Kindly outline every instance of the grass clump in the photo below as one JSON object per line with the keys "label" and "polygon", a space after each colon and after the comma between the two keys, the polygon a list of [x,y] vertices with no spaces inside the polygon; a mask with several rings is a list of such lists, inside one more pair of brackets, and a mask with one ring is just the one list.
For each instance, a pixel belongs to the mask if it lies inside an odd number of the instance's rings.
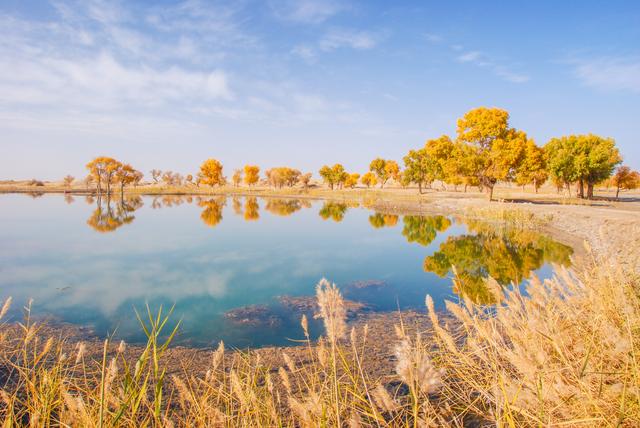
{"label": "grass clump", "polygon": [[[286,426],[297,427],[336,426],[362,427],[414,426],[634,426],[640,418],[640,301],[637,274],[594,257],[590,266],[581,270],[559,269],[551,281],[530,280],[527,296],[515,289],[504,292],[494,283],[497,305],[489,307],[466,301],[446,304],[455,321],[443,323],[429,296],[426,307],[432,321],[432,330],[413,332],[401,321],[396,327],[397,343],[388,345],[393,354],[395,371],[375,376],[368,370],[372,337],[367,327],[349,328],[340,289],[323,278],[316,289],[320,317],[324,320],[326,335],[317,341],[310,340],[307,318],[300,319],[304,338],[300,352],[282,351],[280,364],[270,367],[257,352],[227,352],[222,342],[212,354],[205,375],[188,372],[166,375],[165,353],[177,328],[166,332],[169,315],[161,312],[138,318],[148,338],[147,345],[129,350],[106,339],[101,357],[89,358],[83,344],[73,344],[57,338],[44,339],[28,312],[14,334],[7,334],[11,327],[5,324],[0,339],[0,366],[3,382],[0,394],[0,415],[4,426],[60,426],[133,427]],[[3,317],[9,308],[10,299],[0,312]]]}

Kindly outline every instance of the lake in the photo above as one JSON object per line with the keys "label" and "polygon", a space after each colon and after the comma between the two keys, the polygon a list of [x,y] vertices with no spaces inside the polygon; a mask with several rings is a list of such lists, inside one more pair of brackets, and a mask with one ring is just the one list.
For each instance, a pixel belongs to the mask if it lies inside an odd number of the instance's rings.
{"label": "lake", "polygon": [[[568,265],[572,249],[534,231],[519,231],[446,215],[434,216],[384,215],[353,203],[276,198],[144,196],[125,199],[46,194],[22,195],[0,195],[0,298],[14,297],[10,318],[19,321],[29,299],[33,299],[32,314],[49,320],[87,327],[101,337],[111,334],[132,343],[145,340],[133,308],[145,313],[145,303],[152,309],[175,306],[173,320],[183,319],[176,344],[200,347],[214,346],[220,340],[233,347],[281,345],[302,337],[299,321],[303,312],[309,316],[312,335],[322,333],[319,321],[312,321],[315,285],[323,276],[337,284],[356,311],[424,310],[425,294],[430,294],[441,309],[445,299],[458,300],[461,293],[480,303],[493,303],[482,279],[491,274],[501,285],[520,284],[534,273],[541,277],[549,277],[552,263]],[[452,282],[452,264],[460,280],[454,288]]]}

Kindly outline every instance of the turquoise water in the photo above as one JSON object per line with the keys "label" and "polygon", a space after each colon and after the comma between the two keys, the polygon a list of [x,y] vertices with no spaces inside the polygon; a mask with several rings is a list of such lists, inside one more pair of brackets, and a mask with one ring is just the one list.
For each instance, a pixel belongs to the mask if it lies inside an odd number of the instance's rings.
{"label": "turquoise water", "polygon": [[[32,314],[49,319],[89,327],[100,336],[112,334],[133,343],[144,340],[133,309],[175,306],[173,320],[183,319],[176,344],[213,347],[221,338],[230,346],[240,347],[285,344],[302,337],[299,322],[301,314],[313,315],[313,308],[293,306],[281,297],[313,296],[316,284],[323,276],[339,285],[346,299],[364,303],[363,311],[388,311],[411,308],[423,310],[425,294],[430,294],[441,308],[445,299],[458,299],[458,293],[465,293],[476,301],[491,303],[491,295],[484,289],[481,278],[491,273],[500,283],[521,282],[534,272],[543,277],[550,275],[550,263],[568,264],[572,249],[536,233],[499,230],[478,222],[466,223],[447,216],[385,216],[364,208],[332,202],[285,199],[238,198],[138,197],[124,201],[53,195],[0,195],[0,298],[14,297],[10,318],[19,320],[29,299],[33,299]],[[452,287],[451,268],[454,263],[462,281],[458,287]],[[313,335],[321,332],[318,321],[310,323]]]}

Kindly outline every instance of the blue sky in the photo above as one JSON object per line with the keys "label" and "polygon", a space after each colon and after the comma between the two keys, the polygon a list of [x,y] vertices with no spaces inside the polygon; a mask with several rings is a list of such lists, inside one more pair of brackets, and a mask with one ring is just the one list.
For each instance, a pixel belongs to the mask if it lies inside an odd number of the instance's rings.
{"label": "blue sky", "polygon": [[405,153],[444,133],[454,135],[456,119],[477,106],[496,106],[509,110],[512,125],[525,131],[541,145],[553,136],[591,132],[615,138],[628,165],[640,169],[640,7],[639,1],[431,2],[288,0],[224,2],[196,1],[54,1],[2,0],[0,12],[0,178],[32,178],[57,179],[69,173],[79,177],[85,175],[84,164],[95,155],[110,155],[129,163],[146,173],[153,168],[195,173],[200,162],[210,156],[222,160],[227,175],[247,162],[267,167],[287,165],[315,173],[322,164],[340,162],[350,170],[363,172],[372,158],[379,156],[400,160]]}

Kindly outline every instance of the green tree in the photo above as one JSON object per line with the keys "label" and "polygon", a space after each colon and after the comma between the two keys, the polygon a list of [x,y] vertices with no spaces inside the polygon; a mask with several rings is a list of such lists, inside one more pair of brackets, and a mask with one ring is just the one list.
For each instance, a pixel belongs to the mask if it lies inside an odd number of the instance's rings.
{"label": "green tree", "polygon": [[409,153],[402,159],[405,165],[405,169],[402,178],[408,182],[417,184],[419,193],[422,193],[423,186],[427,186],[431,184],[438,175],[438,164],[427,152],[426,148],[416,150],[410,150]]}
{"label": "green tree", "polygon": [[613,139],[590,134],[585,135],[570,135],[552,139],[545,145],[545,149],[548,168],[555,181],[562,181],[568,190],[571,183],[577,183],[578,187],[577,195],[581,198],[585,198],[584,186],[587,186],[586,198],[592,198],[594,185],[610,177],[616,167],[622,159]]}

